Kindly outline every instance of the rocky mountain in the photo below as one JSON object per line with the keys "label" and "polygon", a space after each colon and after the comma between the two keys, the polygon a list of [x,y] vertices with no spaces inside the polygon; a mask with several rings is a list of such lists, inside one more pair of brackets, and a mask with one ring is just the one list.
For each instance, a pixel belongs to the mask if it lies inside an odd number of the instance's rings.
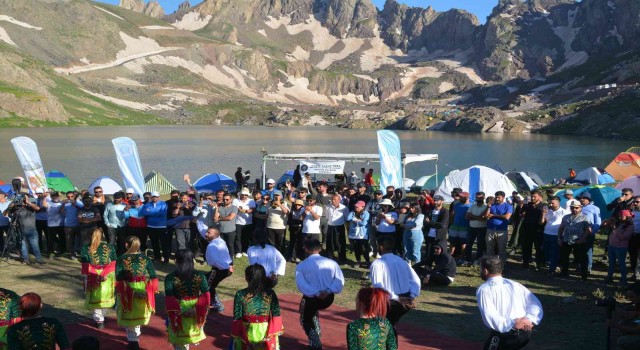
{"label": "rocky mountain", "polygon": [[[166,15],[156,0],[121,0],[119,7],[91,1],[5,0],[0,15],[0,125],[47,125],[130,123],[199,123],[297,125],[327,124],[348,127],[394,128],[490,132],[566,132],[568,120],[582,120],[585,108],[599,108],[604,121],[610,101],[627,101],[633,97],[640,78],[640,3],[634,0],[501,0],[483,25],[469,12],[458,10],[438,12],[430,8],[414,8],[389,0],[379,12],[369,0],[206,0],[193,7],[186,0],[175,13]],[[630,119],[633,113],[616,110],[618,114]],[[597,123],[589,123],[591,131],[598,130]],[[567,106],[580,106],[582,114]]]}

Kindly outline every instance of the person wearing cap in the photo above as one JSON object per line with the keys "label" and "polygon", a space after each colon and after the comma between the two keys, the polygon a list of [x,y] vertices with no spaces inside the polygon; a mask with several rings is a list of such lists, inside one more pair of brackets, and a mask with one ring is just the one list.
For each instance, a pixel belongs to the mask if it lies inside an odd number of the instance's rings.
{"label": "person wearing cap", "polygon": [[223,196],[223,204],[218,206],[218,210],[214,213],[214,222],[218,223],[221,235],[221,236],[226,243],[231,258],[235,258],[235,234],[236,236],[235,220],[239,209],[233,204],[231,195],[226,192]]}
{"label": "person wearing cap", "polygon": [[433,253],[433,247],[436,241],[442,242],[446,243],[448,234],[449,215],[449,210],[444,205],[444,198],[440,195],[436,195],[433,197],[434,201],[434,206],[432,210],[425,214],[425,222],[424,227],[426,231],[425,236],[426,249],[425,250],[427,259]]}
{"label": "person wearing cap", "polygon": [[307,258],[297,266],[295,274],[296,285],[298,289],[303,295],[299,306],[300,322],[308,338],[309,344],[308,349],[322,349],[320,324],[318,311],[326,309],[333,303],[335,294],[341,293],[345,282],[343,273],[336,262],[320,255],[321,245],[317,239],[307,239],[304,243],[304,247]]}
{"label": "person wearing cap", "polygon": [[379,189],[374,191],[371,200],[367,204],[366,210],[370,213],[369,233],[369,241],[370,249],[369,256],[378,256],[377,247],[377,239],[376,225],[375,221],[382,208],[379,206],[383,199],[383,192]]}
{"label": "person wearing cap", "polygon": [[513,212],[513,206],[505,202],[505,193],[502,191],[496,191],[493,204],[491,204],[489,212],[487,215],[487,230],[486,239],[487,255],[499,255],[502,261],[506,261],[507,257],[508,228],[509,222]]}
{"label": "person wearing cap", "polygon": [[123,200],[124,204],[131,204],[131,198],[135,192],[136,191],[132,188],[126,188],[125,193],[125,197]]}
{"label": "person wearing cap", "polygon": [[387,314],[387,318],[394,328],[400,318],[410,310],[415,307],[414,300],[420,295],[421,283],[420,279],[416,273],[407,263],[404,259],[391,253],[395,246],[393,236],[388,235],[384,235],[378,238],[378,250],[382,257],[372,262],[370,270],[370,277],[373,287],[385,289],[389,294],[390,298],[390,307]]}
{"label": "person wearing cap", "polygon": [[633,213],[628,210],[621,210],[618,217],[615,218],[615,226],[608,239],[609,244],[608,253],[608,257],[609,263],[607,276],[604,283],[613,283],[613,279],[616,263],[618,264],[620,272],[620,286],[627,286],[627,276],[626,257],[628,250],[629,241],[634,233]]}
{"label": "person wearing cap", "polygon": [[304,208],[303,221],[303,225],[302,232],[306,239],[314,238],[319,240],[321,236],[321,225],[320,223],[323,216],[323,207],[316,205],[316,197],[310,194],[306,197],[307,201],[307,204]]}
{"label": "person wearing cap", "polygon": [[236,231],[235,244],[236,258],[247,256],[247,250],[250,244],[252,234],[254,230],[253,221],[253,212],[256,207],[256,203],[251,197],[251,193],[248,188],[242,188],[239,194],[239,198],[234,199],[233,203],[238,209],[238,213],[236,217]]}
{"label": "person wearing cap", "polygon": [[172,237],[167,230],[167,216],[168,206],[166,202],[160,200],[158,191],[151,192],[151,202],[146,204],[140,209],[139,214],[145,218],[147,225],[147,231],[151,242],[155,261],[161,261],[161,257],[164,263],[168,263],[171,256],[171,245]]}
{"label": "person wearing cap", "polygon": [[36,203],[40,208],[36,213],[36,230],[38,233],[38,238],[39,246],[44,257],[45,256],[50,256],[54,253],[48,251],[46,242],[48,241],[48,216],[46,207],[42,204],[48,200],[47,195],[42,187],[40,187],[35,190],[36,199]]}
{"label": "person wearing cap", "polygon": [[261,191],[262,196],[264,196],[268,194],[272,199],[273,197],[273,192],[275,189],[275,180],[271,178],[269,178],[266,182],[266,188]]}
{"label": "person wearing cap", "polygon": [[588,277],[587,241],[591,231],[591,224],[588,217],[580,212],[582,208],[579,203],[575,203],[571,208],[571,214],[567,215],[563,218],[558,232],[558,236],[557,240],[560,247],[560,258],[561,276],[569,276],[569,256],[573,251],[574,259],[580,264],[581,272],[581,278],[586,281]]}
{"label": "person wearing cap", "polygon": [[558,264],[559,251],[559,247],[557,243],[557,236],[563,217],[570,214],[570,210],[567,210],[561,207],[560,202],[561,202],[560,198],[556,196],[551,196],[548,201],[548,206],[543,207],[543,214],[541,224],[544,224],[543,246],[542,247],[544,255],[548,268],[547,273],[550,274],[555,274],[556,268]]}
{"label": "person wearing cap", "polygon": [[574,193],[571,189],[567,189],[564,194],[564,197],[566,201],[565,205],[565,209],[569,211],[570,209],[570,207],[575,203],[580,201],[574,198]]}
{"label": "person wearing cap", "polygon": [[394,206],[391,200],[385,197],[380,203],[381,211],[375,219],[376,231],[378,239],[383,236],[389,236],[393,237],[395,235],[396,229],[395,225],[398,220],[398,214],[393,210]]}
{"label": "person wearing cap", "polygon": [[283,193],[279,190],[273,190],[273,199],[267,211],[267,242],[275,247],[279,251],[283,251],[284,247],[284,243],[286,226],[286,218],[289,213],[290,209],[287,202],[283,201]]}
{"label": "person wearing cap", "polygon": [[600,208],[593,204],[592,200],[591,195],[588,191],[584,191],[578,198],[579,202],[582,206],[582,213],[588,217],[592,225],[591,228],[591,232],[587,241],[588,270],[591,271],[593,263],[593,247],[595,240],[595,235],[599,232],[602,221],[600,212]]}
{"label": "person wearing cap", "polygon": [[520,235],[522,235],[522,267],[527,269],[532,259],[532,249],[534,246],[536,251],[535,256],[536,269],[541,269],[544,263],[544,257],[542,251],[542,243],[544,227],[544,215],[543,211],[546,206],[542,199],[542,195],[538,189],[531,192],[531,201],[524,206],[521,214],[522,220]]}
{"label": "person wearing cap", "polygon": [[120,192],[116,192],[113,196],[113,203],[108,203],[105,208],[104,213],[104,221],[107,227],[109,244],[115,247],[118,255],[121,255],[125,250],[124,242],[128,234],[127,227],[127,221],[129,217],[129,205],[123,204],[124,197],[124,193]]}
{"label": "person wearing cap", "polygon": [[93,198],[88,194],[82,199],[83,207],[78,209],[77,216],[78,221],[80,230],[81,246],[91,243],[92,236],[95,229],[98,228],[98,224],[102,219],[99,209],[93,205]]}
{"label": "person wearing cap", "polygon": [[453,215],[454,217],[449,228],[449,233],[450,253],[454,258],[458,258],[457,263],[460,265],[468,263],[464,259],[464,252],[466,247],[468,232],[470,225],[470,223],[466,216],[467,213],[472,204],[469,203],[469,198],[470,194],[467,192],[458,192],[458,202],[453,207]]}
{"label": "person wearing cap", "polygon": [[321,234],[322,240],[321,241],[326,248],[327,241],[328,221],[329,221],[328,214],[329,216],[328,208],[331,204],[331,200],[332,196],[328,192],[328,184],[324,181],[322,181],[317,184],[317,190],[312,188],[312,193],[315,197],[316,201],[316,204],[322,208],[323,214],[320,220],[320,224]]}
{"label": "person wearing cap", "polygon": [[59,212],[64,218],[64,227],[67,257],[72,260],[77,260],[77,256],[80,251],[80,246],[75,244],[77,240],[79,243],[80,237],[79,224],[77,218],[77,210],[83,206],[82,200],[77,199],[75,191],[70,191],[66,193],[66,200],[64,200]]}
{"label": "person wearing cap", "polygon": [[[359,182],[356,186],[356,190],[357,192],[353,199],[351,197],[349,200],[349,210],[353,212],[355,205],[358,201],[362,201],[365,203],[369,203],[371,200],[371,196],[367,194],[366,189],[366,184],[363,182]],[[353,202],[353,206],[352,208],[352,204]]]}
{"label": "person wearing cap", "polygon": [[[369,248],[369,244],[370,216],[369,212],[365,209],[367,202],[361,201],[356,202],[354,211],[349,212],[346,220],[349,224],[349,231],[348,236],[354,250],[356,261],[360,268],[368,268],[370,263]],[[364,264],[361,259],[363,257],[365,261]]]}
{"label": "person wearing cap", "polygon": [[347,180],[348,185],[353,186],[354,186],[358,183],[359,179],[355,171],[352,171],[348,177],[348,182]]}
{"label": "person wearing cap", "polygon": [[288,215],[287,223],[289,227],[289,231],[290,239],[287,254],[287,258],[290,262],[297,263],[304,259],[303,240],[302,228],[303,224],[303,215],[305,211],[303,199],[295,199],[293,203],[292,207]]}

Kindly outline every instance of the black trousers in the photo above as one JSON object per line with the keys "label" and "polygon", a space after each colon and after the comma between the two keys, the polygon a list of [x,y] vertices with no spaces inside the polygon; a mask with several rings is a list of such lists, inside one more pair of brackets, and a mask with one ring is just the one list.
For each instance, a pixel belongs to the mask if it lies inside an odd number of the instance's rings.
{"label": "black trousers", "polygon": [[586,280],[588,276],[588,266],[587,245],[586,243],[569,245],[564,242],[560,248],[560,258],[559,263],[561,268],[562,274],[568,274],[569,266],[569,258],[572,251],[576,262],[580,264],[581,270],[581,277]]}
{"label": "black trousers", "polygon": [[217,295],[216,290],[217,287],[221,282],[232,274],[229,269],[223,270],[219,269],[215,267],[212,267],[212,270],[208,273],[209,290],[211,297],[211,303],[214,303]]}
{"label": "black trousers", "polygon": [[167,263],[170,258],[171,254],[172,234],[165,228],[153,228],[149,227],[148,231],[151,242],[155,260],[159,261],[162,257]]}
{"label": "black trousers", "polygon": [[369,243],[367,239],[350,239],[351,243],[353,247],[356,259],[356,260],[359,264],[361,261],[361,257],[364,257],[364,259],[367,263],[370,262],[369,251]]}
{"label": "black trousers", "polygon": [[275,247],[277,250],[282,251],[284,238],[286,229],[275,229],[267,228],[267,242]]}
{"label": "black trousers", "polygon": [[[401,317],[409,311],[409,309],[408,309],[403,306],[398,302],[394,300],[392,300],[390,304],[390,307],[387,313],[387,318],[391,324],[394,328],[395,330],[395,326]],[[397,338],[397,333],[396,336]]]}
{"label": "black trousers", "polygon": [[513,331],[506,333],[500,333],[496,331],[492,331],[483,348],[485,350],[514,350],[523,348],[527,345],[531,337],[531,332],[513,330]]}
{"label": "black trousers", "polygon": [[5,243],[4,235],[6,232],[7,234],[9,230],[9,226],[0,226],[0,251],[4,249],[4,241]]}
{"label": "black trousers", "polygon": [[334,302],[334,294],[329,294],[324,300],[316,297],[311,297],[303,296],[299,306],[300,320],[303,329],[309,340],[310,347],[313,349],[322,349],[322,346],[320,336],[321,333],[319,321],[318,311],[328,308]]}
{"label": "black trousers", "polygon": [[[46,220],[36,220],[35,222],[36,226],[36,230],[38,234],[38,243],[41,253],[45,253],[43,248],[48,248],[48,244],[46,244],[46,238],[48,225],[48,221]],[[51,255],[54,251],[48,251],[47,249],[46,253]]]}
{"label": "black trousers", "polygon": [[532,248],[535,248],[535,261],[538,268],[544,266],[544,257],[542,250],[543,233],[540,229],[540,225],[528,225],[523,223],[520,230],[520,233],[522,237],[522,249],[523,267],[528,267],[532,259]]}
{"label": "black trousers", "polygon": [[[126,237],[128,233],[126,227],[119,227],[115,228],[111,227],[108,227],[108,237],[109,243],[116,247],[117,254],[120,255],[126,251],[125,244]],[[142,240],[141,245],[142,247]]]}
{"label": "black trousers", "polygon": [[303,244],[302,225],[289,225],[289,233],[290,237],[287,255],[287,258],[290,259],[297,258],[302,260],[306,257],[303,248]]}
{"label": "black trousers", "polygon": [[[65,253],[65,241],[64,226],[53,226],[47,228],[46,240],[47,242],[47,250],[48,254],[54,254],[56,251],[56,245],[59,253]],[[1,243],[0,247],[2,247]],[[0,230],[1,233],[1,227]]]}
{"label": "black trousers", "polygon": [[404,255],[403,241],[405,240],[403,239],[404,233],[404,229],[399,226],[401,225],[395,225],[396,229],[396,230],[394,234],[394,249],[393,253],[397,255],[402,256]]}
{"label": "black trousers", "polygon": [[334,251],[338,251],[338,258],[341,260],[346,260],[346,245],[345,226],[341,225],[333,226],[329,225],[328,227],[326,245],[327,256],[330,258],[334,258]]}
{"label": "black trousers", "polygon": [[476,256],[475,260],[478,260],[485,254],[486,250],[486,233],[487,229],[486,227],[480,228],[476,228],[470,227],[468,231],[467,241],[467,245],[465,253],[465,260],[469,262],[473,261],[472,255],[473,245],[477,239]]}
{"label": "black trousers", "polygon": [[233,259],[235,255],[234,245],[235,241],[236,231],[232,231],[228,232],[221,232],[221,236],[225,242],[229,251],[229,252],[231,259]]}
{"label": "black trousers", "polygon": [[451,284],[451,280],[445,275],[439,272],[436,272],[423,267],[413,267],[414,270],[419,277],[421,281],[427,276],[429,276],[429,280],[428,285],[433,286],[447,286]]}
{"label": "black trousers", "polygon": [[433,253],[433,247],[435,243],[436,239],[436,237],[431,237],[425,234],[425,240],[424,238],[425,246],[425,252],[422,256],[422,260],[426,260],[430,258]]}

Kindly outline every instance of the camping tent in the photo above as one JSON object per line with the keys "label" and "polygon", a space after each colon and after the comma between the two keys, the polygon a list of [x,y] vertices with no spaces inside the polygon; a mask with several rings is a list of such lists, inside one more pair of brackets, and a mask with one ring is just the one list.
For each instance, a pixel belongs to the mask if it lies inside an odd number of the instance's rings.
{"label": "camping tent", "polygon": [[498,191],[504,191],[507,195],[516,190],[514,186],[508,177],[488,167],[478,165],[459,171],[452,171],[443,181],[434,194],[443,196],[446,202],[451,202],[452,198],[450,194],[453,188],[461,188],[465,191],[469,192],[471,198],[474,198],[476,192],[481,191],[485,192],[487,196],[492,195]]}
{"label": "camping tent", "polygon": [[640,175],[640,155],[635,153],[627,152],[623,152],[618,154],[605,169],[616,181],[622,181],[627,178],[636,175]]}
{"label": "camping tent", "polygon": [[413,185],[414,187],[415,182],[413,179],[407,178],[403,178],[403,188],[408,191],[409,190],[410,190]]}
{"label": "camping tent", "polygon": [[435,174],[431,175],[429,175],[420,177],[415,183],[414,186],[419,187],[422,189],[433,189],[437,187],[436,178]]}
{"label": "camping tent", "polygon": [[526,170],[525,174],[531,178],[534,182],[540,186],[544,185],[545,183],[541,178],[540,176],[533,172],[527,171]]}
{"label": "camping tent", "polygon": [[220,190],[224,190],[230,192],[237,192],[237,184],[233,179],[226,175],[219,173],[211,173],[203,176],[194,183],[193,185],[198,191],[203,192],[214,192]]}
{"label": "camping tent", "polygon": [[[597,206],[600,210],[601,218],[605,219],[610,217],[612,212],[607,210],[606,206],[608,204],[621,196],[621,191],[612,187],[596,185],[598,186],[589,186],[576,189],[573,189],[574,197],[577,198],[586,191],[590,193],[592,198],[593,204]],[[565,190],[557,191],[555,195],[561,197],[561,205],[564,207],[567,201],[564,197]]]}
{"label": "camping tent", "polygon": [[539,187],[540,184],[535,181],[529,176],[524,172],[520,172],[512,171],[514,172],[509,172],[505,174],[514,184],[519,191],[531,191]]}
{"label": "camping tent", "polygon": [[92,182],[88,189],[89,193],[94,194],[94,188],[99,186],[102,187],[103,191],[105,195],[112,195],[117,192],[123,190],[121,186],[114,180],[108,177],[104,176],[98,178]]}
{"label": "camping tent", "polygon": [[287,180],[289,180],[293,182],[293,178],[294,172],[296,170],[289,170],[283,174],[276,182],[276,187],[280,189],[280,185],[284,185]]}
{"label": "camping tent", "polygon": [[610,175],[594,167],[590,167],[578,173],[574,179],[569,182],[576,183],[581,183],[587,185],[602,185],[615,182],[614,178]]}
{"label": "camping tent", "polygon": [[153,170],[144,178],[145,186],[145,192],[151,192],[156,191],[162,195],[169,194],[173,190],[178,189],[166,179],[163,175]]}
{"label": "camping tent", "polygon": [[76,189],[68,177],[64,174],[56,170],[53,170],[45,174],[46,179],[48,188],[54,190],[58,192],[64,192],[75,191]]}
{"label": "camping tent", "polygon": [[625,188],[629,188],[632,189],[634,194],[640,194],[640,176],[636,175],[637,176],[632,176],[627,178],[616,186],[615,188],[621,190]]}

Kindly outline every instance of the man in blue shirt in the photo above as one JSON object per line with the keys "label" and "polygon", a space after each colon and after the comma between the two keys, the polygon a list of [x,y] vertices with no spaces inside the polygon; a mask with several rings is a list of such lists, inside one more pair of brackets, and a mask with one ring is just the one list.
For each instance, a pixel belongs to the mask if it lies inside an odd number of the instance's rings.
{"label": "man in blue shirt", "polygon": [[171,250],[172,236],[167,229],[167,203],[159,200],[159,193],[155,191],[151,193],[151,201],[143,206],[139,213],[140,216],[144,216],[146,220],[149,237],[150,237],[155,261],[160,261],[162,257],[163,263],[168,263],[171,256]]}
{"label": "man in blue shirt", "polygon": [[505,194],[502,190],[495,193],[495,202],[491,205],[489,213],[487,216],[487,232],[486,237],[487,249],[486,254],[490,256],[493,255],[499,255],[502,261],[506,261],[507,257],[506,249],[508,238],[508,225],[514,208],[509,204],[505,202]]}
{"label": "man in blue shirt", "polygon": [[459,192],[459,202],[454,205],[454,216],[452,224],[449,229],[449,241],[451,246],[451,250],[450,254],[455,258],[456,256],[456,252],[458,252],[459,259],[455,262],[460,265],[464,263],[464,251],[466,247],[467,237],[470,224],[466,217],[467,212],[472,205],[468,203],[469,193],[467,192]]}
{"label": "man in blue shirt", "polygon": [[580,195],[579,200],[582,206],[582,213],[588,217],[592,225],[591,228],[591,233],[587,240],[588,271],[590,272],[592,268],[593,256],[593,248],[595,236],[599,229],[601,224],[601,217],[600,210],[597,206],[593,205],[590,193],[589,192],[585,192]]}

